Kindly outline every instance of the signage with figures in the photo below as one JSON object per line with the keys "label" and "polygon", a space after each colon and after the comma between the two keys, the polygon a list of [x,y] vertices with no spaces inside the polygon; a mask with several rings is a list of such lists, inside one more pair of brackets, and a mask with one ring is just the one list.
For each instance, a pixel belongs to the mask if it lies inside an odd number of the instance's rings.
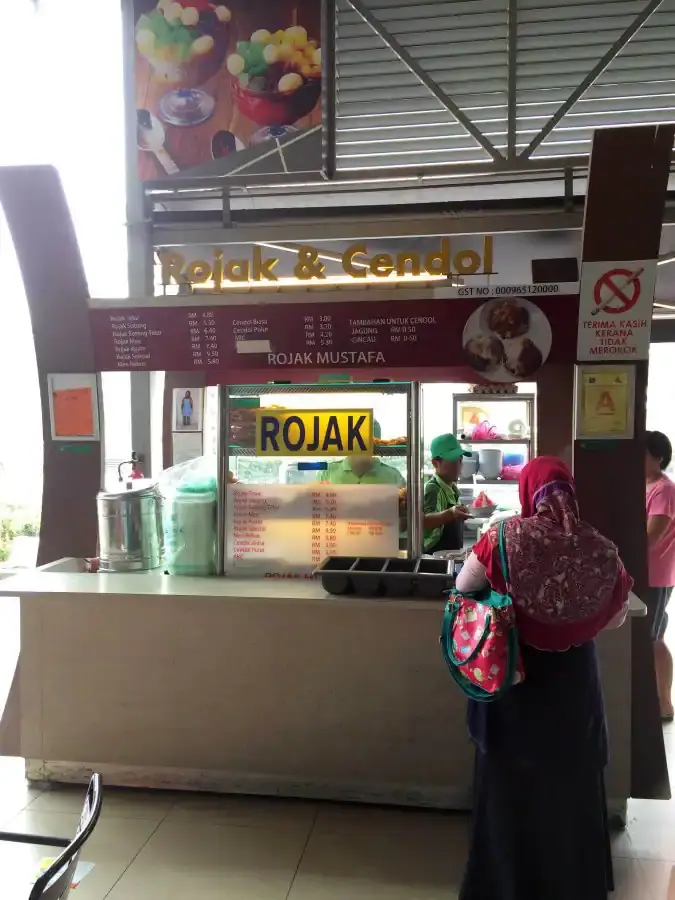
{"label": "signage with figures", "polygon": [[[507,328],[512,305],[522,315],[527,312],[528,329],[514,337],[476,340],[474,332],[463,344],[465,326],[475,312],[489,306],[477,298],[382,300],[277,303],[237,305],[185,305],[186,297],[166,297],[167,305],[93,307],[90,318],[99,371],[128,370],[205,371],[210,382],[239,373],[268,371],[275,380],[294,370],[346,370],[418,367],[470,367],[490,378],[506,378],[508,368],[509,380],[525,380],[546,362],[574,362],[576,346],[577,296],[543,296],[524,300],[506,296],[500,301],[487,325]],[[491,367],[496,347],[498,351],[496,367]]]}

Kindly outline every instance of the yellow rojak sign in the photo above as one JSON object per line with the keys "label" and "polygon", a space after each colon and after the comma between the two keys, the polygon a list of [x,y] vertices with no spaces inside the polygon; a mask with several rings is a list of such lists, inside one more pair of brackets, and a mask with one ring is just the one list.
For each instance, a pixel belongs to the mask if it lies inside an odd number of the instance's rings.
{"label": "yellow rojak sign", "polygon": [[[483,236],[483,253],[457,245],[448,237],[441,238],[437,247],[426,253],[415,251],[402,251],[396,254],[386,253],[369,254],[367,244],[363,242],[351,244],[338,258],[344,274],[361,281],[370,277],[384,280],[393,276],[403,277],[407,275],[437,277],[457,275],[493,274],[493,236]],[[217,292],[227,283],[278,282],[279,277],[275,270],[281,258],[266,255],[261,247],[254,246],[250,255],[226,259],[222,250],[216,249],[210,259],[196,259],[189,261],[178,251],[159,251],[162,274],[162,283],[166,285],[170,283],[210,286]],[[300,281],[330,280],[321,250],[307,244],[295,248],[296,259],[293,269],[293,276]]]}
{"label": "yellow rojak sign", "polygon": [[262,456],[351,456],[373,454],[373,411],[364,409],[356,410],[262,410],[256,410],[256,454]]}

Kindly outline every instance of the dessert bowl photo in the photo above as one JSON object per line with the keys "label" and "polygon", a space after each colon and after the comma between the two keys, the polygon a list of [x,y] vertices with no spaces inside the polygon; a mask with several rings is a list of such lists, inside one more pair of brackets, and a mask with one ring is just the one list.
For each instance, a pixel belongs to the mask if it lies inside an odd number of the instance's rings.
{"label": "dessert bowl photo", "polygon": [[215,99],[200,87],[219,71],[226,56],[229,38],[229,26],[232,16],[228,7],[220,3],[212,3],[207,0],[158,0],[156,7],[140,15],[136,23],[135,38],[137,51],[148,63],[154,81],[168,88],[159,101],[158,114],[166,124],[185,127],[202,123],[212,116],[215,108]]}
{"label": "dessert bowl photo", "polygon": [[551,350],[552,333],[549,321],[541,309],[527,299],[520,297],[508,297],[489,300],[469,316],[464,329],[462,343],[465,355],[469,364],[489,381],[500,382],[512,382],[532,377],[546,361]]}
{"label": "dessert bowl photo", "polygon": [[140,16],[136,24],[135,38],[138,51],[149,62],[154,79],[176,88],[188,89],[201,85],[219,70],[227,51],[229,27],[231,15],[229,8],[222,4],[214,4],[199,0],[160,0],[154,10]]}
{"label": "dessert bowl photo", "polygon": [[487,330],[502,339],[512,339],[523,335],[527,332],[530,325],[530,315],[527,307],[518,303],[511,299],[504,299],[496,302],[486,309]]}
{"label": "dessert bowl photo", "polygon": [[274,127],[289,126],[311,113],[321,98],[322,56],[318,41],[311,39],[304,26],[295,25],[273,33],[265,29],[259,29],[246,41],[239,41],[235,52],[227,57],[227,68],[232,78],[232,93],[235,105],[242,114],[260,127]]}
{"label": "dessert bowl photo", "polygon": [[504,359],[504,345],[499,339],[488,336],[478,335],[467,340],[464,346],[464,350],[471,365],[476,371],[483,372],[493,371],[501,365]]}

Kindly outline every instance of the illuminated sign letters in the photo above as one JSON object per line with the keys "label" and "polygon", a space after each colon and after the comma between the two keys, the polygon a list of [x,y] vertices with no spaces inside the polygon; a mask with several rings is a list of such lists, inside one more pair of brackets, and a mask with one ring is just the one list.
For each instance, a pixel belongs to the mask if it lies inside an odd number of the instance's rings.
{"label": "illuminated sign letters", "polygon": [[[482,252],[461,246],[449,237],[440,237],[438,246],[425,253],[417,250],[404,250],[397,253],[378,253],[370,256],[366,242],[353,243],[340,255],[322,253],[321,249],[306,245],[294,247],[293,277],[300,282],[331,281],[332,276],[326,272],[326,260],[339,263],[345,275],[359,282],[411,277],[432,278],[494,274],[494,240],[492,236],[483,236]],[[249,255],[225,259],[222,249],[216,249],[210,259],[188,259],[178,251],[166,250],[158,253],[162,271],[162,283],[166,285],[174,283],[198,286],[218,292],[231,285],[277,283],[281,281],[275,270],[281,258],[267,255],[261,247],[255,245]]]}

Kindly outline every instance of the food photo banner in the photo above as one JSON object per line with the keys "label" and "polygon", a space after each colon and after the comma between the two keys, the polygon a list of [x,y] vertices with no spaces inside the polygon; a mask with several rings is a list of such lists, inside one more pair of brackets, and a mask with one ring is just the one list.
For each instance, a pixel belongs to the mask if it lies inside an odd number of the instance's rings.
{"label": "food photo banner", "polygon": [[469,295],[441,298],[245,304],[199,305],[198,298],[170,297],[167,305],[116,306],[113,301],[100,301],[90,312],[97,367],[102,371],[203,371],[209,383],[262,374],[269,379],[297,378],[299,374],[376,369],[386,378],[395,369],[470,367],[484,380],[498,383],[531,380],[545,363],[571,363],[575,361],[579,300],[577,294],[533,297],[510,293],[503,293],[483,301]]}
{"label": "food photo banner", "polygon": [[320,172],[326,164],[323,147],[323,122],[333,103],[325,103],[324,93],[332,89],[334,0],[129,0],[133,21],[133,80],[138,176],[143,183],[199,177],[236,176],[250,183],[263,176]]}

